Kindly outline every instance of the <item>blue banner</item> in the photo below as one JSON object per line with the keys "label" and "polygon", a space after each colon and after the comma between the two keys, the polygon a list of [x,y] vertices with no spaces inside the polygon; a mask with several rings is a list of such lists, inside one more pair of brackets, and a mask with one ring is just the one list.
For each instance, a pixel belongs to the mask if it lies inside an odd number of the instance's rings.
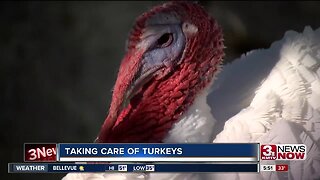
{"label": "blue banner", "polygon": [[103,143],[95,144],[59,144],[58,149],[59,153],[58,160],[63,161],[99,161],[99,159],[104,158],[102,161],[117,161],[117,159],[121,161],[130,161],[130,158],[140,161],[146,159],[149,161],[155,160],[156,161],[163,159],[163,161],[174,161],[174,158],[189,158],[190,161],[205,161],[200,158],[206,158],[210,161],[241,161],[241,157],[245,161],[258,161],[258,156],[259,144],[238,143],[236,144],[164,144],[101,144]]}
{"label": "blue banner", "polygon": [[58,173],[81,172],[106,172],[104,173],[113,172],[168,172],[259,172],[258,164],[83,164],[61,163],[50,163],[44,164],[36,163],[38,164],[28,163],[9,163],[8,168],[9,166],[8,172],[11,173]]}

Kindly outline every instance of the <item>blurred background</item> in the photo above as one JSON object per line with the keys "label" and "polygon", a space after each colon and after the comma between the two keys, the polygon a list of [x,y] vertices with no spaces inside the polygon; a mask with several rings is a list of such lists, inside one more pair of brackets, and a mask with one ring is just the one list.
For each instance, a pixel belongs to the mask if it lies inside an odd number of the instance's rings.
{"label": "blurred background", "polygon": [[[135,2],[131,1],[107,2],[100,1],[94,2],[77,1],[63,2],[0,2],[0,77],[1,81],[0,112],[0,169],[1,179],[60,179],[65,174],[7,174],[7,162],[23,162],[23,143],[28,142],[93,142],[106,116],[110,101],[112,87],[115,81],[120,61],[124,54],[125,41],[136,17],[153,6],[162,2],[144,1]],[[288,30],[302,31],[305,25],[309,25],[313,28],[320,28],[320,3],[314,1],[292,2],[265,2],[199,1],[211,15],[215,17],[223,28],[225,36],[226,53],[225,62],[229,63],[241,54],[253,49],[270,47],[271,43],[282,38],[283,34]]]}

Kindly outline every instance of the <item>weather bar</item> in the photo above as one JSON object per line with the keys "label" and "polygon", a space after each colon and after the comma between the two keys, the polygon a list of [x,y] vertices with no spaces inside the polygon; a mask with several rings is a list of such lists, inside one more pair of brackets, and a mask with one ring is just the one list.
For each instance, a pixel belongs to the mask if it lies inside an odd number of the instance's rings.
{"label": "weather bar", "polygon": [[11,173],[59,173],[82,172],[122,172],[120,173],[129,172],[259,172],[259,164],[85,164],[63,163],[8,163],[8,172]]}

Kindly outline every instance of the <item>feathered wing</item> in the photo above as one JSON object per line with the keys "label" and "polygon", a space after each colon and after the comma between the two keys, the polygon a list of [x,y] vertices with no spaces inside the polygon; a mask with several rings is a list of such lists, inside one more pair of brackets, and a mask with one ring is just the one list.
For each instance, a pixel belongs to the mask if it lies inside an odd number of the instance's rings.
{"label": "feathered wing", "polygon": [[[286,173],[268,172],[256,173],[210,174],[209,179],[282,179],[320,179],[320,78],[320,28],[314,31],[310,27],[306,27],[303,33],[300,34],[292,31],[287,32],[282,40],[273,44],[270,49],[266,50],[254,51],[246,56],[242,57],[241,61],[255,57],[256,62],[263,51],[271,53],[275,52],[279,52],[279,60],[272,69],[270,73],[257,90],[254,97],[249,106],[245,108],[226,122],[223,131],[219,134],[213,142],[244,142],[277,143],[302,143],[307,145],[307,159],[304,161],[290,161],[282,162],[266,161],[270,164],[289,164],[289,171]],[[277,51],[278,47],[281,50]]]}

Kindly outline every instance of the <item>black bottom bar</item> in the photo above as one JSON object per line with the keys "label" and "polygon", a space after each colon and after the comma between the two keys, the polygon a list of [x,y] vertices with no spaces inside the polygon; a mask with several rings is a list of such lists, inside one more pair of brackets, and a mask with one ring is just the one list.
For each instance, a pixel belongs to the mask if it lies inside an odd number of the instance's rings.
{"label": "black bottom bar", "polygon": [[80,172],[258,172],[258,164],[83,164],[61,163],[8,163],[8,172],[11,173],[57,173]]}

